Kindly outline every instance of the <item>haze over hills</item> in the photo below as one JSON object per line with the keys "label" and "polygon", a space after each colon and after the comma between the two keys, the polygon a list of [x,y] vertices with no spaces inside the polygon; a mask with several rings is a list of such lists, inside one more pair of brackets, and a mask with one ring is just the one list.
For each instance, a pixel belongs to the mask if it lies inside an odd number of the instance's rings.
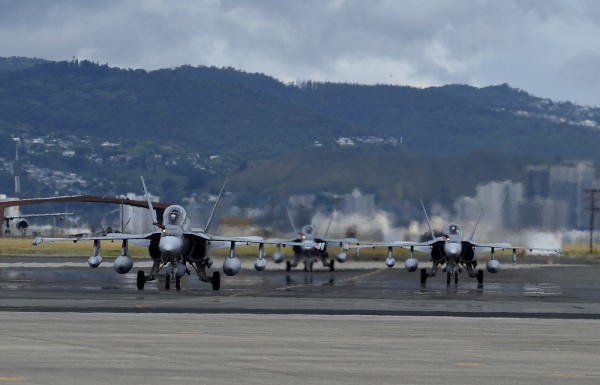
{"label": "haze over hills", "polygon": [[4,194],[12,194],[12,162],[15,150],[14,136],[21,138],[22,195],[27,197],[57,194],[86,193],[113,195],[139,190],[139,175],[144,175],[164,201],[177,201],[201,190],[217,191],[224,174],[231,175],[231,189],[237,193],[240,204],[286,199],[293,194],[307,194],[322,191],[343,194],[358,186],[384,203],[423,199],[449,204],[458,196],[472,193],[477,182],[521,178],[525,164],[552,164],[565,160],[585,159],[600,164],[600,109],[539,98],[505,84],[481,88],[457,84],[423,89],[383,85],[374,86],[311,82],[285,84],[263,74],[251,74],[227,68],[185,66],[153,71],[114,68],[86,61],[53,62],[41,59],[0,58],[0,146],[4,166],[0,173]]}

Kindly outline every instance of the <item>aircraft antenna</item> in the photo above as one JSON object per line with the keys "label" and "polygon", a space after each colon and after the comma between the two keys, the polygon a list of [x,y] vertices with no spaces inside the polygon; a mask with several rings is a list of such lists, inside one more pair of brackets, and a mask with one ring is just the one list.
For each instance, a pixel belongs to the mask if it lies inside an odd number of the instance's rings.
{"label": "aircraft antenna", "polygon": [[473,231],[469,239],[467,240],[472,241],[477,227],[481,217],[483,211],[483,207],[482,207],[477,218]]}
{"label": "aircraft antenna", "polygon": [[144,191],[147,201],[150,212],[152,223],[154,226],[161,227],[158,222],[151,202],[150,197],[147,190],[143,176],[140,176]]}
{"label": "aircraft antenna", "polygon": [[327,237],[328,232],[334,216],[336,211],[335,209],[334,209],[329,219],[327,227],[325,232],[324,237]]}
{"label": "aircraft antenna", "polygon": [[294,222],[288,206],[286,204],[286,210],[288,217],[289,220],[295,234],[298,234],[298,232],[294,224]]}
{"label": "aircraft antenna", "polygon": [[20,197],[21,190],[20,179],[20,169],[19,154],[19,150],[20,138],[12,138],[15,142],[16,146],[15,157],[14,167],[13,174],[14,172],[15,189],[14,194],[15,192],[15,198],[19,199]]}
{"label": "aircraft antenna", "polygon": [[435,239],[435,236],[431,226],[431,224],[426,211],[423,201],[421,199],[421,204],[427,223],[431,234],[432,240]]}
{"label": "aircraft antenna", "polygon": [[100,220],[99,216],[96,216],[97,222],[98,222],[102,232],[102,235],[106,235],[107,233],[107,232],[104,227],[101,220]]}
{"label": "aircraft antenna", "polygon": [[595,218],[596,211],[600,211],[600,208],[596,207],[596,195],[600,190],[600,189],[586,189],[585,191],[590,194],[590,207],[587,209],[590,210],[589,235],[589,254],[593,254],[593,240],[594,236]]}
{"label": "aircraft antenna", "polygon": [[228,177],[227,176],[223,185],[211,212],[204,230],[206,232],[208,232],[209,226],[210,223],[214,214],[220,199],[225,189],[228,179]]}

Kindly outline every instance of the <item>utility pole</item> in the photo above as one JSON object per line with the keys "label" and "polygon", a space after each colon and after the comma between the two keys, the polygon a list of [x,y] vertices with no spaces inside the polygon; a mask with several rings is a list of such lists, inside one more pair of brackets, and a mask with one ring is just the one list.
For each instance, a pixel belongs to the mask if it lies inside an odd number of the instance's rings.
{"label": "utility pole", "polygon": [[16,199],[20,198],[21,189],[20,182],[20,173],[19,154],[19,150],[20,138],[13,138],[13,141],[14,139],[16,145],[15,158],[14,164],[13,171],[15,186],[15,190],[14,194]]}
{"label": "utility pole", "polygon": [[595,202],[596,197],[596,193],[600,192],[600,189],[586,189],[585,191],[590,194],[590,214],[589,237],[589,254],[593,254],[593,234],[595,226],[595,212],[600,210],[600,208],[597,208]]}

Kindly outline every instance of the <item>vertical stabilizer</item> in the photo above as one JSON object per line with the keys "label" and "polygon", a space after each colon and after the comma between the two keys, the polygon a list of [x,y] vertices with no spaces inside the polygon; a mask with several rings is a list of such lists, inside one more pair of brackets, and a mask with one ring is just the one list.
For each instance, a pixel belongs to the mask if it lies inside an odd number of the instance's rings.
{"label": "vertical stabilizer", "polygon": [[161,227],[158,222],[156,216],[155,212],[153,208],[151,200],[147,190],[143,176],[140,176],[144,191],[144,193],[146,197],[151,216],[153,226]]}
{"label": "vertical stabilizer", "polygon": [[478,216],[472,233],[469,239],[467,240],[472,241],[477,227],[481,217],[483,210],[483,208],[481,208],[481,209]]}
{"label": "vertical stabilizer", "polygon": [[289,220],[294,232],[294,234],[298,234],[299,233],[296,227],[295,226],[291,213],[288,206],[286,206],[286,210],[288,217]]}
{"label": "vertical stabilizer", "polygon": [[208,232],[209,226],[216,209],[220,199],[225,189],[228,179],[228,177],[227,177],[218,196],[214,206],[207,221],[207,223],[205,227],[205,232]]}
{"label": "vertical stabilizer", "polygon": [[329,231],[333,218],[336,212],[336,210],[334,209],[329,219],[327,227],[324,235],[322,236],[326,238]]}
{"label": "vertical stabilizer", "polygon": [[427,222],[430,232],[433,241],[434,238],[435,240],[435,236],[431,226],[431,224],[426,211],[423,201],[421,199],[421,205]]}

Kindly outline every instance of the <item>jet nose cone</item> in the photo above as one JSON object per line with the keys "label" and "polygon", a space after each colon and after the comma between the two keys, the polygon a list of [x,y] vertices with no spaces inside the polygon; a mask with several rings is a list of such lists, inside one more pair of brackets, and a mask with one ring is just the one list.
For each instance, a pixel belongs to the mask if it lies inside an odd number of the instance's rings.
{"label": "jet nose cone", "polygon": [[307,251],[309,251],[313,249],[315,245],[313,240],[304,240],[302,241],[303,245],[303,249]]}
{"label": "jet nose cone", "polygon": [[456,258],[460,257],[461,253],[461,245],[458,243],[451,242],[453,243],[447,243],[445,246],[445,252],[447,257]]}
{"label": "jet nose cone", "polygon": [[163,256],[177,256],[181,254],[183,244],[181,239],[177,237],[171,236],[166,236],[161,239],[159,244],[159,248]]}

